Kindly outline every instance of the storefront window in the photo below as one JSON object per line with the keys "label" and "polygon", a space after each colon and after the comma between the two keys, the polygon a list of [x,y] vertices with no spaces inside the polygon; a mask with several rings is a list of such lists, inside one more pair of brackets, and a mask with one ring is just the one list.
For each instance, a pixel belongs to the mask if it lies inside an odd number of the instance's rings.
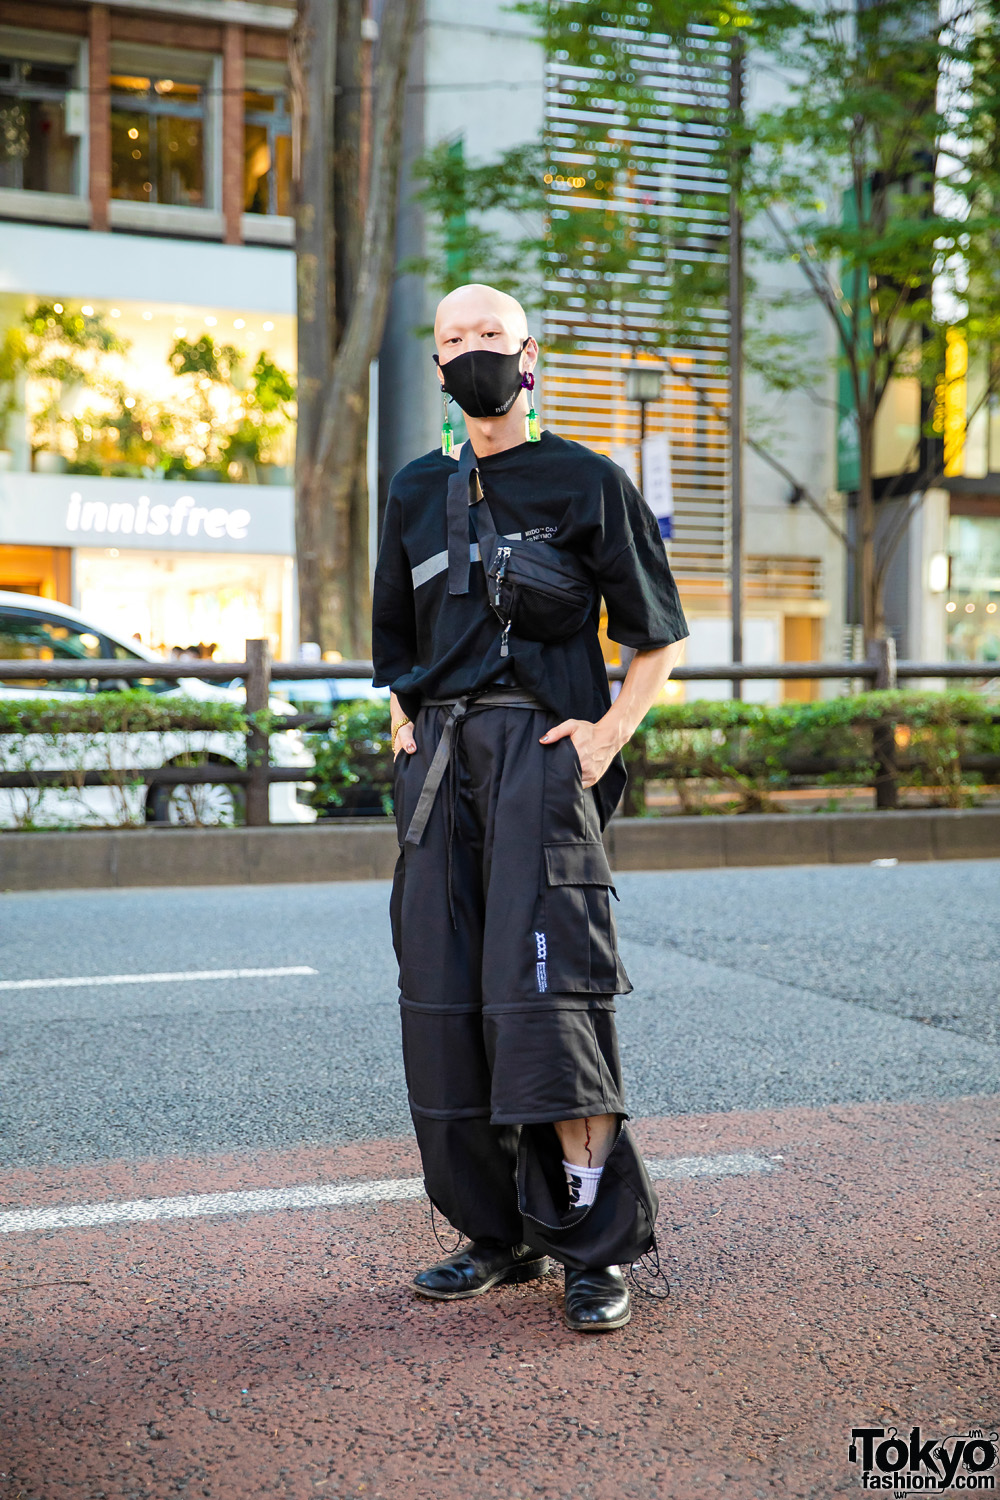
{"label": "storefront window", "polygon": [[18,59],[7,56],[0,58],[0,187],[49,193],[72,194],[76,191],[77,138],[67,132],[67,97],[74,86],[74,69],[71,65]]}
{"label": "storefront window", "polygon": [[949,546],[951,578],[946,607],[948,660],[1000,662],[1000,516],[952,516],[949,525]]}
{"label": "storefront window", "polygon": [[250,90],[244,96],[245,118],[244,149],[244,212],[258,214],[287,215],[291,214],[291,119],[285,92]]}
{"label": "storefront window", "polygon": [[124,549],[115,557],[105,550],[80,548],[75,555],[80,611],[126,641],[135,633],[145,646],[168,658],[176,647],[196,655],[213,647],[215,660],[243,660],[246,639],[267,636],[276,654],[289,646],[288,634],[291,617],[292,561],[284,556],[223,553],[157,553]]}
{"label": "storefront window", "polygon": [[112,198],[182,206],[203,206],[205,201],[205,102],[203,85],[195,82],[117,74],[111,76]]}

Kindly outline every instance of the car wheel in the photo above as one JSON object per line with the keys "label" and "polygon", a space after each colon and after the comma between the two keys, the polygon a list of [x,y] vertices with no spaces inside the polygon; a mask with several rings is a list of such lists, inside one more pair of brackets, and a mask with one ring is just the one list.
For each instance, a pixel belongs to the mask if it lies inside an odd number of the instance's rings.
{"label": "car wheel", "polygon": [[245,790],[240,786],[221,783],[213,784],[151,785],[147,799],[147,821],[189,827],[236,826],[245,822]]}

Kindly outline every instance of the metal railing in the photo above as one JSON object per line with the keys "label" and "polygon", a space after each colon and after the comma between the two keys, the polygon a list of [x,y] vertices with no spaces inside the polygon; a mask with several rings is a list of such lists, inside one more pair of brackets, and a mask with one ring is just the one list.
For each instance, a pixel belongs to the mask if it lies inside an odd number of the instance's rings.
{"label": "metal railing", "polygon": [[[269,823],[268,789],[271,783],[308,781],[309,768],[269,764],[269,735],[253,718],[268,708],[273,682],[343,678],[371,681],[374,667],[370,661],[283,662],[272,659],[267,640],[247,640],[243,662],[188,661],[154,662],[87,659],[61,660],[0,660],[0,682],[57,682],[77,680],[134,684],[152,680],[178,682],[194,679],[225,684],[242,680],[246,686],[246,712],[251,724],[246,736],[246,768],[213,762],[192,766],[167,766],[108,771],[37,771],[0,774],[0,789],[48,786],[96,786],[132,780],[149,785],[232,784],[246,787],[246,824],[260,827]],[[878,689],[896,687],[900,681],[920,679],[989,679],[1000,674],[1000,664],[951,662],[935,663],[896,661],[892,640],[878,643],[880,649],[868,660],[769,664],[726,663],[712,666],[677,666],[671,673],[672,680],[687,681],[858,680]],[[873,731],[875,757],[882,771],[875,781],[876,806],[895,807],[897,782],[893,726],[885,723]],[[298,727],[316,730],[331,727],[332,714],[311,713],[284,714],[271,733]],[[609,681],[623,681],[627,667],[608,666]]]}

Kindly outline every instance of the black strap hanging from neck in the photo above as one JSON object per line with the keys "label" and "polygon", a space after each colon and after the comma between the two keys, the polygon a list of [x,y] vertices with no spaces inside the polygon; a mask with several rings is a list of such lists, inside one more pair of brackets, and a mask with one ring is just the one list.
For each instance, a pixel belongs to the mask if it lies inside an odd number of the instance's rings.
{"label": "black strap hanging from neck", "polygon": [[457,471],[449,477],[447,497],[448,561],[449,595],[468,594],[470,570],[469,505],[478,501],[482,493],[475,453],[468,439],[463,443]]}

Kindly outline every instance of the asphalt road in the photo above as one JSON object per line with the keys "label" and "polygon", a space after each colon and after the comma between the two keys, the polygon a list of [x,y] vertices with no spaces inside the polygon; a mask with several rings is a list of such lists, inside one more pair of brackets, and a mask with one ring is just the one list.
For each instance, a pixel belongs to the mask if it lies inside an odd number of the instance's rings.
{"label": "asphalt road", "polygon": [[[8,1166],[405,1136],[410,1131],[398,1051],[395,965],[389,938],[386,883],[11,894],[0,898],[0,980],[307,965],[315,976],[126,984],[93,988],[0,990],[0,1136]],[[1000,863],[970,862],[623,874],[618,878],[620,947],[635,990],[617,1002],[630,1109],[636,1117],[872,1101],[901,1101],[1000,1092]]]}
{"label": "asphalt road", "polygon": [[[411,1271],[436,1258],[403,1091],[385,883],[3,895],[0,913],[0,1500],[308,1500],[824,1500],[889,1487],[899,1449],[870,1435],[898,1433],[913,1454],[940,1444],[962,1479],[1000,1482],[997,1430],[1000,1347],[997,1181],[1000,1133],[998,862],[621,874],[620,944],[635,990],[617,1005],[630,1109],[661,1199],[656,1236],[672,1292],[666,1303],[637,1296],[628,1328],[594,1339],[562,1325],[560,1274],[451,1305],[413,1297]],[[130,981],[132,976],[259,968],[316,970],[282,975]],[[97,975],[131,982],[48,985]],[[920,1458],[919,1489],[936,1473]]]}

